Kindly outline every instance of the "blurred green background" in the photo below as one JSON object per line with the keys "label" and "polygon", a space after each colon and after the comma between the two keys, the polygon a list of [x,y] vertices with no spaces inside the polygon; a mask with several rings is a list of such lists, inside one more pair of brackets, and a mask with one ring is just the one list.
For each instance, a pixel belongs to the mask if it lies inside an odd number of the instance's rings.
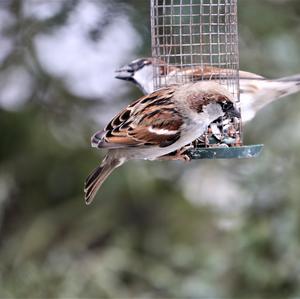
{"label": "blurred green background", "polygon": [[[291,96],[266,107],[245,129],[245,143],[265,143],[264,153],[257,159],[247,160],[178,162],[131,162],[116,171],[106,182],[92,206],[85,206],[83,198],[83,183],[85,178],[101,159],[104,153],[90,148],[90,135],[99,129],[121,108],[139,96],[140,92],[128,83],[114,79],[114,70],[135,58],[150,55],[150,34],[149,1],[143,0],[88,1],[84,0],[0,0],[0,271],[0,298],[300,298],[300,94]],[[300,0],[239,0],[240,68],[275,78],[300,72]]]}

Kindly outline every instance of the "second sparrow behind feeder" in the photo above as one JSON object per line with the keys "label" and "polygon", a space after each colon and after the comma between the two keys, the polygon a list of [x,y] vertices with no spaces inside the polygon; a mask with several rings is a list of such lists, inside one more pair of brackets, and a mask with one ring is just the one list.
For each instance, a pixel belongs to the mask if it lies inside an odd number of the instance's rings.
{"label": "second sparrow behind feeder", "polygon": [[[256,113],[270,103],[289,95],[300,91],[300,74],[294,75],[273,80],[261,76],[256,74],[245,71],[239,71],[240,102],[243,124],[255,118]],[[234,70],[222,69],[210,66],[188,68],[188,67],[180,68],[168,65],[162,61],[158,61],[161,79],[162,83],[172,84],[177,82],[178,78],[182,76],[188,81],[210,80],[217,81],[228,78],[228,74],[234,74]],[[153,76],[153,64],[156,59],[150,58],[137,59],[117,70],[116,78],[123,80],[130,81],[134,83],[146,94],[154,91]]]}

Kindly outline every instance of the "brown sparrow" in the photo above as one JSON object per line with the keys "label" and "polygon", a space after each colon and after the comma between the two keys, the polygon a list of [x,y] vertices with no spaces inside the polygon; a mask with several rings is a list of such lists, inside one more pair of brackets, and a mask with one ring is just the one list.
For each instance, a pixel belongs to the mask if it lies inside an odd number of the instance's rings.
{"label": "brown sparrow", "polygon": [[[233,98],[230,92],[218,83],[203,81],[172,86],[160,89],[135,101],[115,116],[108,124],[105,129],[94,134],[91,139],[92,147],[108,149],[108,153],[102,162],[100,166],[93,171],[86,180],[84,190],[86,203],[90,204],[101,185],[114,169],[120,166],[125,162],[132,159],[144,159],[148,160],[163,159],[165,155],[180,149],[193,141],[200,136],[206,131],[209,124],[220,117],[240,117],[239,113],[234,107]],[[167,158],[172,159],[172,155]]]}
{"label": "brown sparrow", "polygon": [[[255,117],[256,113],[268,104],[280,98],[300,91],[300,74],[274,80],[267,79],[259,75],[244,71],[239,71],[240,97],[242,119],[243,123],[249,121]],[[189,81],[206,80],[218,80],[226,77],[226,75],[232,71],[209,66],[180,69],[172,66],[168,66],[161,61],[158,62],[159,70],[162,81],[168,84],[175,84],[178,77],[183,76]],[[117,70],[117,74],[116,78],[133,82],[146,94],[154,91],[153,78],[153,58],[144,58],[135,60],[129,64]]]}

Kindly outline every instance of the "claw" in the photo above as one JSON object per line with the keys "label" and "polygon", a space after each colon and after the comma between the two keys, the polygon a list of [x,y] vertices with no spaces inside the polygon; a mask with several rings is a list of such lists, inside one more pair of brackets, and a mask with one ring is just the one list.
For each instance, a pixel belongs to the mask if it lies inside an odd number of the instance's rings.
{"label": "claw", "polygon": [[191,144],[188,145],[183,147],[179,149],[178,150],[163,156],[156,158],[159,160],[168,160],[185,161],[189,161],[191,160],[189,156],[187,155],[186,151],[195,147]]}

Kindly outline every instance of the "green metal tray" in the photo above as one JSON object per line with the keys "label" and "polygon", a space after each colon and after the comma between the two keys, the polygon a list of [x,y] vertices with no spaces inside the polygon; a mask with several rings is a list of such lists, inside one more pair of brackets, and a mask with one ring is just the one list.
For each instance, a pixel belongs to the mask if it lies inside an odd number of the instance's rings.
{"label": "green metal tray", "polygon": [[258,156],[262,151],[263,147],[262,143],[257,145],[248,145],[236,147],[222,147],[200,148],[191,149],[187,151],[187,155],[192,159],[233,159],[250,158],[254,158]]}

